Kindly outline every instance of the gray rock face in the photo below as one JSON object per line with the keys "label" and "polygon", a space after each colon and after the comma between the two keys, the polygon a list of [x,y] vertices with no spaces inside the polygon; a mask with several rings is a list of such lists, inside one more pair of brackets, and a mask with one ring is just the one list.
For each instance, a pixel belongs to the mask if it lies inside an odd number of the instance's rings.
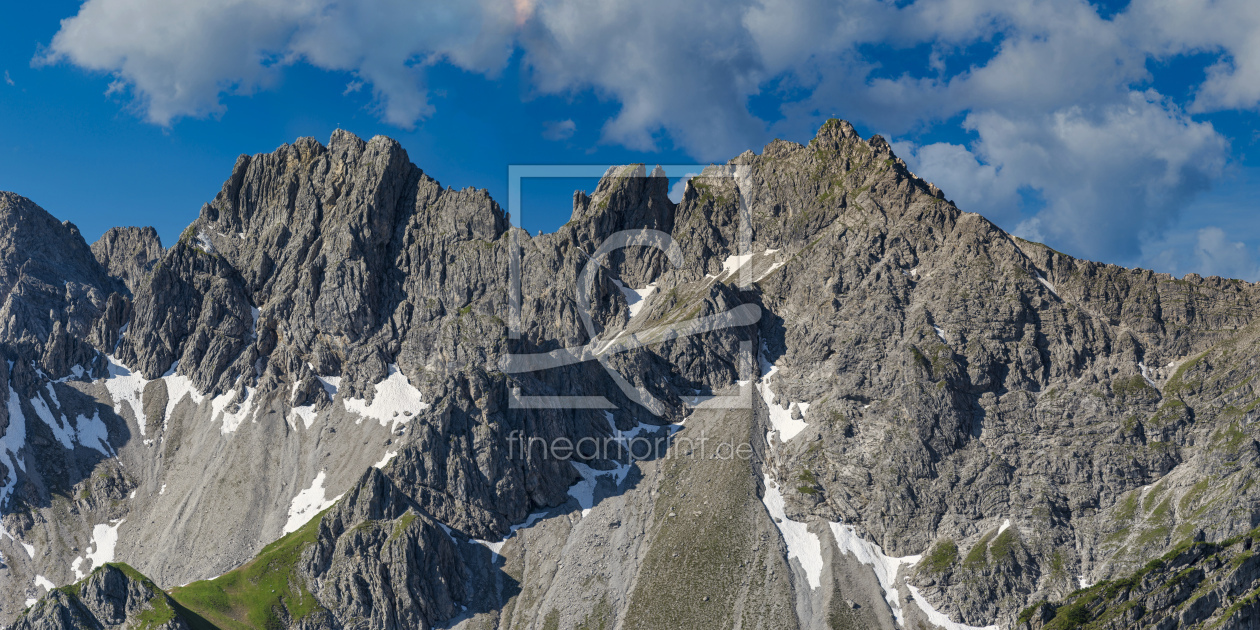
{"label": "gray rock face", "polygon": [[395,488],[390,480],[373,468],[320,522],[318,535],[304,570],[312,592],[334,621],[328,627],[347,627],[360,618],[372,628],[429,628],[458,615],[462,603],[470,599],[466,575],[469,571],[459,553],[455,539],[430,518],[420,513],[407,497]]}
{"label": "gray rock face", "polygon": [[96,354],[94,349],[108,349],[113,332],[96,326],[105,314],[127,310],[124,304],[110,305],[111,294],[121,289],[121,283],[109,276],[99,265],[74,225],[67,222],[59,222],[31,201],[4,191],[0,196],[0,295],[4,296],[0,310],[0,338],[15,361],[14,386],[28,395],[39,379],[26,368],[40,369],[55,378],[68,376],[73,365],[90,366]]}
{"label": "gray rock face", "polygon": [[[318,606],[281,604],[280,624],[292,627],[658,627],[672,619],[693,627],[928,628],[942,617],[970,625],[1012,625],[1032,601],[1058,601],[1085,583],[1132,573],[1199,529],[1216,541],[1251,531],[1256,491],[1256,286],[1227,279],[1171,276],[1088,262],[1012,237],[910,173],[882,138],[861,139],[847,123],[831,120],[808,145],[777,141],[691,179],[679,204],[668,201],[668,180],[637,165],[610,169],[595,191],[574,196],[572,221],[537,238],[510,228],[502,209],[483,191],[445,189],[412,164],[396,141],[337,132],[326,147],[311,139],[238,160],[228,181],[176,244],[147,266],[159,243],[137,230],[112,232],[89,251],[77,233],[16,196],[0,197],[10,229],[0,240],[7,290],[0,345],[12,358],[12,457],[0,459],[12,479],[0,578],[17,586],[0,600],[4,616],[36,594],[35,575],[67,585],[99,556],[105,529],[119,532],[116,554],[166,585],[227,573],[328,508],[305,532],[293,579]],[[629,462],[623,448],[569,461],[524,454],[521,440],[602,440],[620,432],[663,437],[649,461]],[[744,460],[697,457],[694,440],[711,435],[749,446]],[[512,246],[521,247],[520,338],[509,336]],[[598,397],[612,406],[571,409],[514,403],[554,395]],[[645,227],[661,235],[605,255],[598,250],[612,234]],[[554,364],[536,371],[511,370],[507,354],[550,354]],[[694,402],[708,393],[745,396],[735,409]],[[108,439],[92,450],[94,417]]]}
{"label": "gray rock face", "polygon": [[14,630],[97,630],[117,628],[152,628],[156,630],[190,630],[187,621],[176,612],[175,603],[149,580],[125,565],[105,565],[94,572],[74,589],[53,591],[49,596],[24,612],[10,628]]}
{"label": "gray rock face", "polygon": [[1192,627],[1240,629],[1255,627],[1260,617],[1260,603],[1254,594],[1260,586],[1260,560],[1252,549],[1257,531],[1214,543],[1202,541],[1202,536],[1181,543],[1134,574],[1110,581],[1101,582],[1060,602],[1040,602],[1024,610],[1017,620],[1020,630],[1039,630],[1050,627],[1062,627],[1071,622],[1102,628],[1187,628]]}
{"label": "gray rock face", "polygon": [[116,227],[108,230],[91,246],[92,254],[108,274],[122,281],[129,291],[133,292],[143,283],[164,252],[158,234],[153,227]]}

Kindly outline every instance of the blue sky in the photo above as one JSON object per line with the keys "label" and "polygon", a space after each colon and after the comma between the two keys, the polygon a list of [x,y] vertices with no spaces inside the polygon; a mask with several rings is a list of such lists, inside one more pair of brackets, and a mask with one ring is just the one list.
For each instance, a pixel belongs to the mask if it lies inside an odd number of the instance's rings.
{"label": "blue sky", "polygon": [[[113,225],[155,225],[168,245],[220,188],[237,154],[269,151],[302,135],[325,141],[338,125],[365,137],[383,133],[400,140],[414,162],[445,185],[484,187],[506,205],[507,164],[644,162],[674,164],[722,161],[778,137],[805,143],[826,117],[848,118],[865,136],[881,132],[918,174],[940,185],[961,208],[984,214],[1006,229],[1079,256],[1174,273],[1220,274],[1260,281],[1260,124],[1260,3],[1238,0],[1139,0],[1090,4],[1074,0],[844,0],[670,1],[488,0],[455,4],[418,0],[366,0],[359,2],[92,0],[82,2],[9,3],[0,33],[0,188],[28,196],[58,217],[74,221],[90,241]],[[550,230],[567,219],[573,187],[593,188],[594,180],[534,181],[524,185],[525,227]]]}

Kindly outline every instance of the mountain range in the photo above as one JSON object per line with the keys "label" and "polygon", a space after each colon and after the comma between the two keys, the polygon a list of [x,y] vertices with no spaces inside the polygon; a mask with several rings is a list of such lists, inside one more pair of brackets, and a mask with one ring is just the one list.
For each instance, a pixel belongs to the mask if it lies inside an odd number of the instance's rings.
{"label": "mountain range", "polygon": [[[862,139],[846,121],[830,120],[807,146],[778,140],[693,176],[676,204],[663,171],[634,165],[610,168],[592,193],[574,193],[572,219],[553,233],[529,235],[483,190],[442,188],[392,139],[335,132],[326,146],[310,138],[237,161],[219,193],[169,248],[152,228],[114,228],[89,246],[76,228],[15,193],[0,193],[0,555],[0,623],[12,628],[590,629],[637,628],[1260,628],[1260,572],[1251,550],[1260,516],[1257,376],[1260,372],[1260,289],[1244,281],[1163,274],[1086,261],[1010,235],[910,172],[883,138]],[[579,445],[568,457],[533,445]]]}

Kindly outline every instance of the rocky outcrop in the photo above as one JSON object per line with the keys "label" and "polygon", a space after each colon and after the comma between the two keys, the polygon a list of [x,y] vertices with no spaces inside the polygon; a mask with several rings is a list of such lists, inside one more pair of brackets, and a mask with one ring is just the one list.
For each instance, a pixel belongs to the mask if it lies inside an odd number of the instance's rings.
{"label": "rocky outcrop", "polygon": [[164,252],[158,235],[154,227],[116,227],[108,230],[91,246],[92,254],[108,274],[122,281],[129,291],[134,292],[143,283]]}
{"label": "rocky outcrop", "polygon": [[176,609],[178,605],[164,592],[129,566],[110,564],[97,569],[85,580],[70,587],[53,591],[45,598],[27,610],[10,626],[10,630],[106,630],[116,628],[150,628],[154,630],[190,630],[190,625]]}
{"label": "rocky outcrop", "polygon": [[1202,532],[1148,563],[1138,572],[1111,580],[1105,580],[1077,592],[1059,603],[1040,602],[1024,610],[1017,620],[1020,630],[1036,630],[1055,628],[1188,628],[1192,627],[1234,629],[1253,628],[1260,617],[1260,599],[1256,596],[1260,585],[1260,560],[1252,548],[1259,532],[1254,531],[1219,542],[1204,542]]}
{"label": "rocky outcrop", "polygon": [[110,297],[123,289],[121,283],[110,277],[93,256],[76,227],[68,222],[60,222],[29,200],[12,193],[0,192],[0,297],[0,339],[11,359],[20,359],[14,373],[15,386],[27,394],[40,385],[38,377],[27,372],[26,367],[37,368],[56,379],[69,376],[73,367],[102,369],[102,363],[93,364],[97,349],[110,349],[116,331],[98,325],[104,320],[121,319],[126,310],[125,300]]}
{"label": "rocky outcrop", "polygon": [[441,525],[425,515],[379,471],[371,468],[355,487],[321,520],[316,540],[303,569],[314,596],[338,624],[329,627],[341,627],[353,619],[365,619],[370,627],[398,627],[429,628],[457,615],[461,607],[471,599],[470,572],[457,548],[459,544]]}

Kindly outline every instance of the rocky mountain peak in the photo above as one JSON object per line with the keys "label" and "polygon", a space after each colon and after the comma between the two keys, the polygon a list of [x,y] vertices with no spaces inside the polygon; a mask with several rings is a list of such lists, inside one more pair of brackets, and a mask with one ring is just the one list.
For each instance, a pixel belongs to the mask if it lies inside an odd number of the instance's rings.
{"label": "rocky mountain peak", "polygon": [[109,275],[121,280],[130,292],[134,292],[147,276],[164,252],[159,236],[153,227],[116,227],[108,230],[91,246],[91,250],[97,261]]}

